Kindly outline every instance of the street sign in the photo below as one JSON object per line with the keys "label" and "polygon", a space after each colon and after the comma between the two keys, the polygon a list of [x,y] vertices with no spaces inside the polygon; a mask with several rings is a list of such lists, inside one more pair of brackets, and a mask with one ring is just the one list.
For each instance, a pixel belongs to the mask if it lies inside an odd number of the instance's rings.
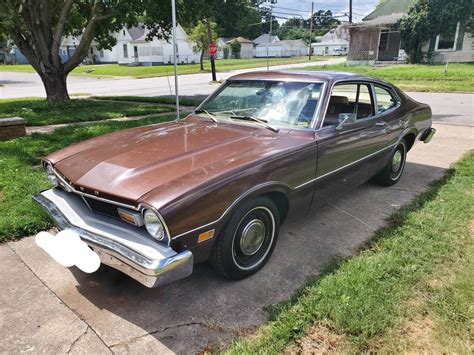
{"label": "street sign", "polygon": [[215,56],[217,53],[217,45],[214,43],[212,43],[208,45],[208,54],[211,56]]}

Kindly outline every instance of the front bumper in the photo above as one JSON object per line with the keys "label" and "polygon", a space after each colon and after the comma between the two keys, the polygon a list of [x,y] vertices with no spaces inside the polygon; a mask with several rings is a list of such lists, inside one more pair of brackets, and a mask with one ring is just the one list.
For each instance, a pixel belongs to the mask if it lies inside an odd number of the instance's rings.
{"label": "front bumper", "polygon": [[73,193],[69,193],[59,188],[55,188],[41,192],[32,198],[47,211],[60,229],[71,229],[78,233],[83,241],[87,243],[99,256],[102,263],[118,270],[150,288],[160,286],[188,276],[193,272],[193,255],[189,250],[178,253],[170,247],[161,244],[151,239],[146,231],[114,218],[91,211],[84,202],[80,196]]}

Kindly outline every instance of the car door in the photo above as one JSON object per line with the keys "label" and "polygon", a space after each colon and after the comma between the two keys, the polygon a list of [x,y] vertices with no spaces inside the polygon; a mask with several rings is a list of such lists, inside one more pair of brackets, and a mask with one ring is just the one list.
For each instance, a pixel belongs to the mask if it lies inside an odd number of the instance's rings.
{"label": "car door", "polygon": [[[388,142],[388,124],[376,113],[375,98],[372,85],[367,82],[342,82],[334,85],[327,105],[327,109],[320,129],[315,132],[318,146],[318,157],[314,200],[317,204],[325,202],[336,196],[341,194],[366,181],[376,172],[384,158],[383,152],[386,150]],[[340,124],[344,118],[348,119]]]}

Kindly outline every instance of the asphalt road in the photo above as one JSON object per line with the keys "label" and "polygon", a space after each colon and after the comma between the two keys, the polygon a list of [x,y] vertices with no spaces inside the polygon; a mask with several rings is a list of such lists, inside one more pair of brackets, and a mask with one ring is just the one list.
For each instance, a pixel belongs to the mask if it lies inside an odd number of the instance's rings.
{"label": "asphalt road", "polygon": [[[70,94],[115,95],[155,96],[166,95],[174,95],[174,76],[164,77],[144,78],[140,79],[127,77],[116,77],[112,78],[75,75],[68,75],[68,90]],[[37,97],[45,97],[45,92],[39,76],[35,73],[9,72],[0,72],[0,98]],[[211,73],[180,75],[178,79],[180,95],[207,95],[217,88],[219,84],[211,83]],[[285,65],[273,66],[270,68],[275,70],[293,68],[302,68],[307,66],[336,64],[345,61],[345,58],[338,58],[325,61],[318,61]],[[266,67],[228,71],[217,73],[217,80],[224,80],[233,75],[245,72],[262,70],[266,70]]]}
{"label": "asphalt road", "polygon": [[351,256],[371,237],[377,229],[386,225],[386,217],[427,189],[434,180],[439,179],[450,165],[474,146],[473,95],[412,93],[413,98],[432,105],[437,133],[430,144],[419,143],[410,151],[404,175],[398,184],[388,189],[365,184],[329,205],[313,210],[283,225],[278,244],[270,261],[259,273],[239,282],[231,282],[216,276],[207,264],[198,265],[191,277],[157,289],[147,289],[112,269],[104,267],[94,274],[86,275],[74,268],[66,269],[57,264],[36,246],[32,237],[0,245],[0,289],[0,353],[36,352],[57,353],[133,353],[194,353],[212,344],[226,344],[234,337],[264,322],[268,316],[267,309],[289,298],[311,277],[320,273],[332,259]]}

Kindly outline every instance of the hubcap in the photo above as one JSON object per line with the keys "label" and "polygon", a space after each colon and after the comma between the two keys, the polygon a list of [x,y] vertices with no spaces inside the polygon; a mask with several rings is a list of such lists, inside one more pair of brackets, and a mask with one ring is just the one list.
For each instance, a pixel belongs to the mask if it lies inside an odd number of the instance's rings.
{"label": "hubcap", "polygon": [[392,159],[392,170],[393,172],[397,172],[399,169],[401,165],[402,159],[402,152],[399,150],[397,150],[394,154],[393,158]]}
{"label": "hubcap", "polygon": [[240,240],[240,248],[243,254],[249,256],[255,254],[261,247],[264,241],[265,237],[265,226],[263,222],[258,219],[254,219],[249,222],[244,228]]}

